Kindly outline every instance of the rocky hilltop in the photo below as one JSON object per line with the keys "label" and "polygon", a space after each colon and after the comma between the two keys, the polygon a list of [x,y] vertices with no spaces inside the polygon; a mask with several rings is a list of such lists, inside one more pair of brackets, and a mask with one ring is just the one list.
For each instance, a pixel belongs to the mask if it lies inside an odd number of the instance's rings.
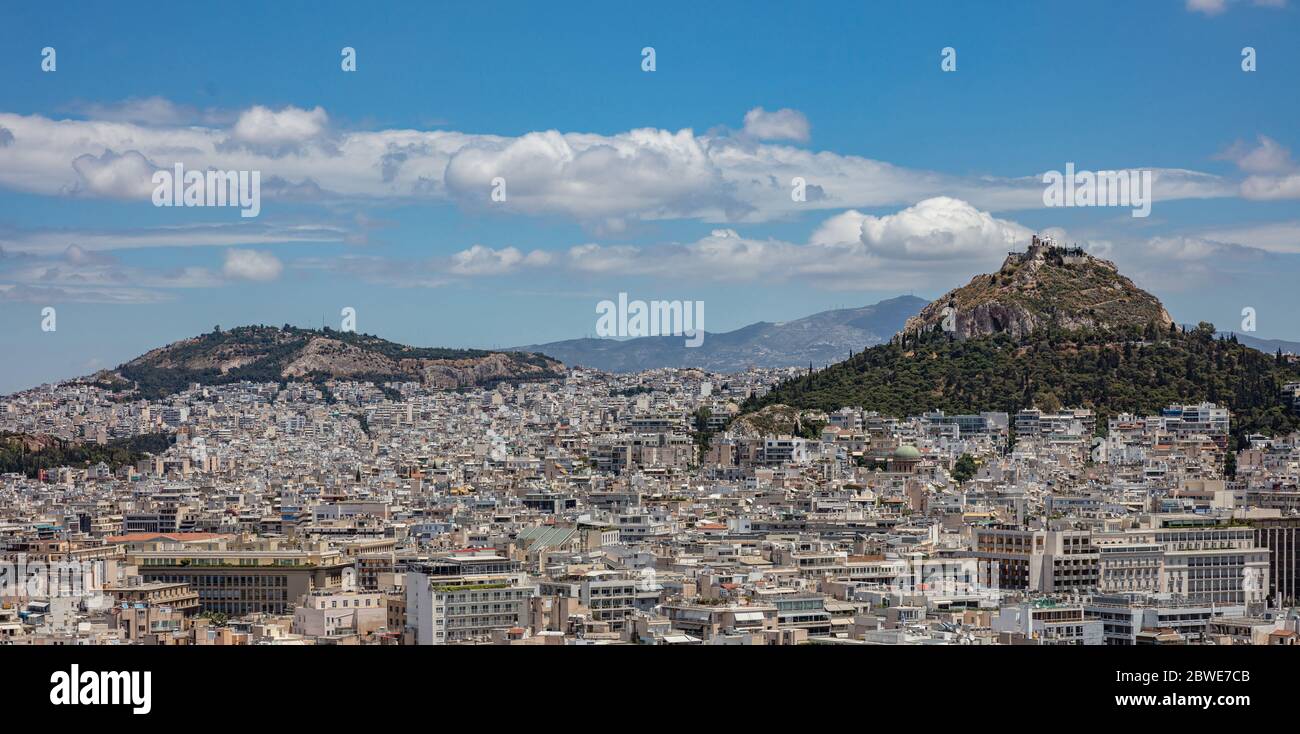
{"label": "rocky hilltop", "polygon": [[[1038,329],[1050,326],[1070,330],[1099,328],[1108,329],[1153,323],[1164,330],[1174,322],[1156,297],[1136,286],[1109,261],[1092,256],[1078,248],[1059,247],[1046,238],[1034,236],[1026,253],[1010,253],[997,273],[977,275],[966,285],[951,291],[931,303],[906,322],[903,332],[909,334],[932,330],[950,330],[959,338],[1005,333],[1018,339]],[[952,315],[949,329],[944,328],[945,315]]]}
{"label": "rocky hilltop", "polygon": [[304,329],[288,327],[250,326],[212,332],[157,348],[112,370],[98,372],[86,381],[117,391],[136,392],[147,398],[175,393],[192,383],[222,384],[247,380],[257,382],[353,380],[376,382],[417,382],[434,388],[455,388],[553,378],[563,374],[563,364],[551,358],[531,353],[410,347],[369,335],[329,330]]}

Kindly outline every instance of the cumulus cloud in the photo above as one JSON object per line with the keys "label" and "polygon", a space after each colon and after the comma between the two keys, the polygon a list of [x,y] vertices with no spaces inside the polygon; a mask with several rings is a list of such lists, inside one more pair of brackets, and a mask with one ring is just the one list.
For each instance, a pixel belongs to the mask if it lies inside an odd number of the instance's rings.
{"label": "cumulus cloud", "polygon": [[696,242],[646,247],[589,243],[569,248],[566,264],[575,271],[602,275],[635,275],[727,281],[804,279],[816,286],[834,289],[877,287],[921,287],[944,282],[974,267],[994,265],[1010,250],[1025,246],[1032,231],[1016,223],[998,219],[962,200],[940,197],[926,200],[895,213],[878,217],[851,210],[833,216],[818,225],[805,244],[745,237],[732,228],[716,229]]}
{"label": "cumulus cloud", "polygon": [[548,264],[551,260],[550,254],[540,250],[534,250],[526,255],[516,248],[510,247],[495,249],[476,244],[468,249],[455,253],[451,258],[450,272],[459,275],[497,275],[512,272],[522,266],[539,266]]}
{"label": "cumulus cloud", "polygon": [[[692,219],[731,225],[787,218],[812,211],[904,206],[935,196],[951,196],[990,212],[1042,208],[1041,174],[1008,178],[959,176],[896,166],[877,160],[768,142],[758,138],[802,137],[804,128],[797,113],[773,112],[750,116],[749,133],[700,135],[690,130],[636,129],[609,135],[541,131],[510,137],[437,130],[332,131],[324,109],[254,107],[243,112],[231,127],[164,126],[101,120],[54,120],[41,116],[0,113],[0,124],[24,144],[0,146],[0,186],[39,194],[138,195],[145,185],[146,162],[183,163],[187,169],[260,170],[267,197],[455,202],[466,208],[570,218],[592,231],[620,232],[633,220]],[[1192,171],[1156,169],[1156,200],[1240,195],[1238,182]],[[792,201],[790,181],[797,176],[807,180],[808,201]],[[506,180],[506,201],[492,202],[492,180],[498,176]]]}
{"label": "cumulus cloud", "polygon": [[264,251],[232,249],[226,251],[223,272],[226,276],[233,279],[257,281],[270,281],[278,279],[283,269],[283,263],[274,255]]}
{"label": "cumulus cloud", "polygon": [[291,151],[300,151],[306,144],[323,140],[328,127],[328,116],[325,110],[318,106],[310,110],[289,106],[278,111],[259,105],[242,112],[231,129],[230,141],[252,149],[276,155]]}
{"label": "cumulus cloud", "polygon": [[674,133],[662,130],[642,129],[611,137],[579,134],[564,135],[556,131],[529,133],[517,138],[490,138],[471,140],[448,158],[443,180],[446,193],[465,204],[479,208],[497,204],[490,199],[493,179],[504,179],[506,198],[504,208],[535,214],[560,213],[587,220],[632,215],[653,219],[679,216],[686,211],[695,213],[739,211],[745,206],[732,195],[717,166],[711,161],[704,142],[687,129]]}
{"label": "cumulus cloud", "polygon": [[1019,224],[995,218],[963,201],[947,197],[937,197],[922,201],[897,213],[880,217],[866,216],[861,223],[861,239],[870,252],[888,258],[927,260],[979,257],[1005,252],[1028,239],[1032,232]]}
{"label": "cumulus cloud", "polygon": [[129,150],[120,155],[110,149],[97,156],[89,154],[79,156],[72,161],[72,166],[78,177],[78,183],[72,188],[75,192],[115,198],[132,198],[147,200],[151,197],[154,187],[151,179],[157,167],[138,151]]}
{"label": "cumulus cloud", "polygon": [[760,107],[756,107],[745,113],[743,133],[758,140],[787,140],[806,143],[810,138],[810,125],[805,115],[799,111],[787,108],[769,112]]}
{"label": "cumulus cloud", "polygon": [[849,210],[833,216],[821,223],[809,238],[810,244],[821,245],[829,245],[855,241],[859,240],[862,234],[862,225],[868,216],[855,210]]}

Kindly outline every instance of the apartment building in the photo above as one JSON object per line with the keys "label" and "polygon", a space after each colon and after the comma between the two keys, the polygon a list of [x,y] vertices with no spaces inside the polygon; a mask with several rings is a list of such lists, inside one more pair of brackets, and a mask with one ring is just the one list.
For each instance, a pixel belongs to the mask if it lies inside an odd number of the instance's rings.
{"label": "apartment building", "polygon": [[1174,598],[1167,595],[1151,595],[1134,593],[1094,595],[1084,605],[1085,616],[1102,622],[1104,644],[1122,646],[1144,644],[1144,634],[1174,632],[1181,643],[1199,642],[1204,639],[1211,620],[1221,617],[1239,617],[1245,615],[1246,605],[1219,605]]}
{"label": "apartment building", "polygon": [[1006,636],[1011,644],[1078,645],[1104,645],[1103,625],[1100,620],[1087,618],[1082,604],[1061,604],[1046,600],[1003,606],[992,619],[991,626],[995,633]]}
{"label": "apartment building", "polygon": [[345,574],[345,583],[339,589],[316,589],[299,599],[294,611],[292,633],[316,637],[335,637],[345,635],[367,636],[376,632],[387,625],[387,603],[383,593],[359,589],[356,585],[347,581],[351,574]]}
{"label": "apartment building", "polygon": [[589,577],[576,580],[541,581],[538,585],[538,596],[576,599],[587,610],[592,620],[606,623],[611,631],[623,631],[636,611],[651,612],[661,596],[662,588],[654,579],[653,573],[630,578],[620,572],[594,572]]}
{"label": "apartment building", "polygon": [[493,630],[527,626],[529,615],[529,600],[536,594],[536,588],[526,583],[527,575],[520,572],[519,563],[500,556],[490,549],[466,549],[426,562],[413,563],[409,566],[406,581],[406,626],[414,632],[414,644],[433,645],[489,639]]}
{"label": "apartment building", "polygon": [[1099,554],[1093,545],[1091,531],[1074,531],[1030,530],[1004,526],[974,529],[974,557],[984,562],[981,566],[981,582],[988,587],[1049,593],[1061,593],[1091,590],[1097,587]]}
{"label": "apartment building", "polygon": [[686,603],[672,603],[661,606],[662,613],[669,619],[672,628],[700,641],[709,642],[728,636],[776,633],[779,628],[778,608],[773,605],[738,605],[716,606]]}
{"label": "apartment building", "polygon": [[1127,542],[1158,544],[1162,549],[1162,567],[1158,591],[1198,601],[1220,604],[1245,604],[1249,610],[1262,608],[1269,595],[1270,549],[1255,543],[1256,530],[1249,527],[1233,527],[1219,524],[1217,520],[1176,515],[1152,517],[1155,527],[1128,531],[1124,537]]}

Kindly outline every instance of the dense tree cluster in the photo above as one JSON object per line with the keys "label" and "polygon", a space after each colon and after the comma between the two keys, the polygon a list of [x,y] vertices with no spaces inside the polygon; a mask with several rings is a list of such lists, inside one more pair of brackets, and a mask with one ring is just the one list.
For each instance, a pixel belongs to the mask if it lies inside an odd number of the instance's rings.
{"label": "dense tree cluster", "polygon": [[1300,380],[1300,370],[1286,360],[1243,346],[1234,337],[1216,338],[1213,325],[1204,323],[1189,331],[1148,326],[1115,330],[1038,330],[1018,341],[1005,334],[958,340],[938,331],[909,335],[869,349],[824,370],[787,381],[760,398],[745,402],[745,413],[775,404],[832,411],[845,406],[857,406],[900,418],[938,408],[951,413],[1018,410],[1035,406],[1047,410],[1063,406],[1091,408],[1097,415],[1099,429],[1104,430],[1107,419],[1121,413],[1154,414],[1171,403],[1212,401],[1232,409],[1234,439],[1253,432],[1275,435],[1297,429],[1300,419],[1280,394],[1284,383]]}
{"label": "dense tree cluster", "polygon": [[103,445],[64,441],[40,436],[41,448],[32,451],[29,446],[32,436],[0,432],[0,473],[21,473],[29,477],[36,477],[40,470],[64,466],[84,467],[103,462],[113,469],[136,462],[145,457],[146,453],[156,454],[164,452],[171,443],[171,436],[165,432],[112,440]]}

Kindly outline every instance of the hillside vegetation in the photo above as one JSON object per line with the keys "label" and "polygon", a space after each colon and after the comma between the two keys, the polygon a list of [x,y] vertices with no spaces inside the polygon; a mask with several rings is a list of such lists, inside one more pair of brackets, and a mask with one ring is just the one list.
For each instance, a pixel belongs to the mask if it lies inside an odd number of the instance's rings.
{"label": "hillside vegetation", "polygon": [[1154,322],[1144,329],[1098,330],[1039,329],[1018,340],[1004,333],[962,340],[932,331],[903,337],[865,351],[827,369],[787,381],[762,397],[745,402],[744,413],[778,404],[829,411],[850,405],[900,417],[938,408],[953,414],[992,411],[1014,412],[1026,408],[1087,407],[1095,411],[1102,429],[1106,419],[1120,413],[1153,414],[1171,403],[1210,401],[1227,405],[1232,411],[1234,437],[1249,432],[1276,434],[1297,429],[1300,420],[1281,398],[1282,384],[1300,379],[1300,370],[1280,358],[1244,346],[1232,338],[1215,338],[1213,325],[1204,323],[1189,332],[1160,328]]}

